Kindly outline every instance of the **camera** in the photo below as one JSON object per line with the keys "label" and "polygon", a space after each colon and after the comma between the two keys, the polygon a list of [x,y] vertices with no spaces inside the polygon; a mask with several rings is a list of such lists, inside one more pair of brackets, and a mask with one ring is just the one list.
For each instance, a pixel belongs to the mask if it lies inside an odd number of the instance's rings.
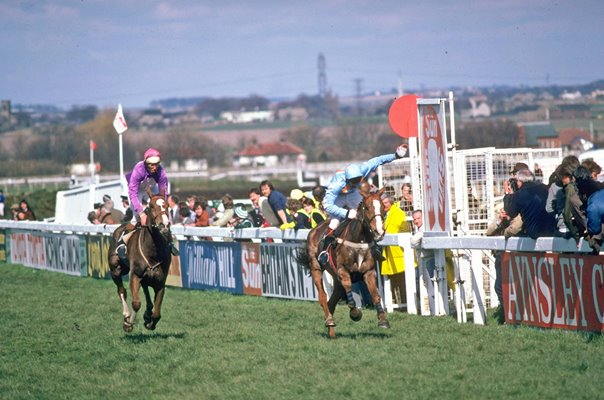
{"label": "camera", "polygon": [[518,180],[515,178],[511,178],[510,177],[509,182],[510,187],[513,191],[514,192],[518,191],[519,187],[518,186]]}

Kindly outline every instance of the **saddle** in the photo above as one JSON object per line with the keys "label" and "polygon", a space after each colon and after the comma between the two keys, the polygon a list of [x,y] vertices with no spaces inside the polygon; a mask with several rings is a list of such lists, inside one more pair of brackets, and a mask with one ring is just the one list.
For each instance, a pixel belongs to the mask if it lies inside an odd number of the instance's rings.
{"label": "saddle", "polygon": [[[336,253],[335,251],[337,243],[337,239],[348,224],[348,221],[344,221],[329,235],[323,234],[319,240],[318,251],[319,254],[325,250],[329,256],[327,265],[321,265],[323,270],[329,266],[334,272],[335,270]],[[329,240],[325,240],[329,237],[328,236],[332,239]]]}

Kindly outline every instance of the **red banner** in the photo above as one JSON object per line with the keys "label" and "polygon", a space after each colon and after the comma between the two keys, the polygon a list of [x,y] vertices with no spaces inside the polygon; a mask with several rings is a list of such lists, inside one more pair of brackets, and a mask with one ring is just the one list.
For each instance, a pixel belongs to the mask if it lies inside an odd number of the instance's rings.
{"label": "red banner", "polygon": [[522,324],[547,328],[559,328],[572,330],[593,331],[604,331],[604,260],[601,256],[545,253],[506,253],[502,256],[502,270],[505,317],[508,324]]}

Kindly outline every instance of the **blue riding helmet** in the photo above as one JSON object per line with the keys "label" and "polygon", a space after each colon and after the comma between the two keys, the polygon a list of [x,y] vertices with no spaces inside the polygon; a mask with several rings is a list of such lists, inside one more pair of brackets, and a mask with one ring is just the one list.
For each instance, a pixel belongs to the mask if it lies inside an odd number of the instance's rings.
{"label": "blue riding helmet", "polygon": [[358,164],[351,164],[345,168],[345,177],[347,181],[351,180],[355,178],[361,178],[363,175],[361,168]]}

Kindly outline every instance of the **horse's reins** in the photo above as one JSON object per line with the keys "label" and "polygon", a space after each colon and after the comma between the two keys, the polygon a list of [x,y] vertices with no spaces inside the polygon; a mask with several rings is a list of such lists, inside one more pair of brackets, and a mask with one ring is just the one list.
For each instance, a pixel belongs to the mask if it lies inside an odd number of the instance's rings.
{"label": "horse's reins", "polygon": [[[146,256],[142,250],[142,232],[140,233],[138,237],[138,248],[141,255],[146,263],[150,268],[154,268],[161,264],[161,261],[155,264],[156,265],[151,265],[151,264]],[[159,229],[157,225],[158,224],[153,223],[148,227]],[[144,225],[142,228],[146,228]]]}
{"label": "horse's reins", "polygon": [[[348,247],[361,250],[365,250],[369,248],[369,243],[358,243],[343,239],[339,236],[336,240],[337,243],[342,244]],[[372,220],[377,217],[377,213],[368,221],[366,221],[366,216],[365,211],[368,207],[364,204],[361,204],[361,211],[362,219],[358,220],[361,224],[361,229],[365,228],[371,231],[371,224],[370,226]],[[341,236],[347,236],[352,224],[347,224]]]}

